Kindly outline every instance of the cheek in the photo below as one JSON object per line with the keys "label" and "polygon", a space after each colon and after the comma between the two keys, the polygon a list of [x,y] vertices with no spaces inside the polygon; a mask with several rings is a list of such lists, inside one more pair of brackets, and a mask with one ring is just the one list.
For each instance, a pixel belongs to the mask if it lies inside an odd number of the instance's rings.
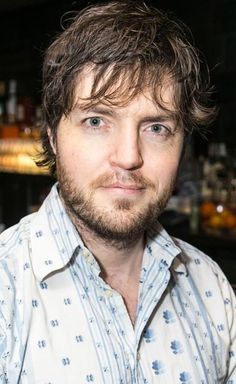
{"label": "cheek", "polygon": [[104,164],[106,164],[104,160],[104,151],[98,150],[95,151],[90,149],[90,150],[85,146],[81,145],[77,148],[70,142],[69,144],[64,142],[62,145],[58,146],[58,156],[60,167],[68,176],[71,180],[75,180],[77,183],[86,185],[98,177],[100,173],[104,171]]}
{"label": "cheek", "polygon": [[176,176],[178,170],[179,164],[179,153],[170,153],[163,151],[164,152],[160,151],[157,155],[149,156],[148,160],[146,162],[147,166],[146,167],[146,172],[148,177],[154,180],[159,184],[166,184]]}

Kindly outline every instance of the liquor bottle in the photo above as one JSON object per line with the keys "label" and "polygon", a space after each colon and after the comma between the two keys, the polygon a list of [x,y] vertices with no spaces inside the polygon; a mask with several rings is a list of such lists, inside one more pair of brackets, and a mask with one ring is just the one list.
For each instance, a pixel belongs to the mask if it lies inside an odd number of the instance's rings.
{"label": "liquor bottle", "polygon": [[17,103],[17,122],[19,129],[19,136],[22,138],[26,139],[31,137],[32,130],[31,128],[31,124],[28,122],[27,121],[25,113],[25,107],[23,103],[19,103],[18,105]]}
{"label": "liquor bottle", "polygon": [[40,105],[37,105],[35,109],[35,115],[34,122],[32,126],[32,136],[35,140],[39,140],[40,136],[41,127],[42,117],[42,110]]}
{"label": "liquor bottle", "polygon": [[1,126],[4,122],[6,117],[6,88],[5,83],[4,81],[0,81],[0,124]]}
{"label": "liquor bottle", "polygon": [[6,118],[3,125],[2,124],[1,134],[2,138],[17,138],[19,135],[19,131],[18,126],[16,122],[16,116],[17,96],[16,92],[17,88],[17,84],[16,80],[10,80],[9,85],[9,90],[8,95],[6,101]]}
{"label": "liquor bottle", "polygon": [[8,98],[6,103],[7,115],[7,119],[9,124],[14,124],[16,121],[17,102],[17,84],[16,80],[13,79],[9,81],[9,89]]}

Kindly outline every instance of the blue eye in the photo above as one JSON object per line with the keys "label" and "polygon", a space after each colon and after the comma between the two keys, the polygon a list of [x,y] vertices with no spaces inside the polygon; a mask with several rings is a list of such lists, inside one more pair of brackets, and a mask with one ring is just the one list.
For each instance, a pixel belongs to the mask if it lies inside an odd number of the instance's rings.
{"label": "blue eye", "polygon": [[96,127],[100,126],[101,122],[101,119],[96,117],[91,118],[89,119],[89,123],[92,127]]}
{"label": "blue eye", "polygon": [[151,126],[151,128],[152,132],[157,133],[161,133],[164,129],[165,128],[161,125],[159,124],[155,124]]}

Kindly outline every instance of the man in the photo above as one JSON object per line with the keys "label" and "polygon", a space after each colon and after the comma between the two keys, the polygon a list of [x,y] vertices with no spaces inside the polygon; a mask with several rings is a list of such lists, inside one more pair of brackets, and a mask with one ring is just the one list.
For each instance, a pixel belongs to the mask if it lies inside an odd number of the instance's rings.
{"label": "man", "polygon": [[21,220],[19,224],[5,231],[1,237],[0,292],[1,314],[1,383],[75,384],[92,382],[100,384],[183,383],[187,384],[236,383],[235,297],[231,288],[218,266],[206,256],[188,244],[170,237],[157,221],[172,192],[187,136],[194,127],[206,126],[213,118],[215,111],[210,107],[207,99],[209,88],[199,73],[200,61],[195,49],[187,39],[187,30],[181,23],[156,9],[143,4],[123,1],[88,7],[83,10],[48,49],[44,64],[43,106],[44,112],[43,140],[44,158],[39,165],[48,165],[58,179],[39,211]]}

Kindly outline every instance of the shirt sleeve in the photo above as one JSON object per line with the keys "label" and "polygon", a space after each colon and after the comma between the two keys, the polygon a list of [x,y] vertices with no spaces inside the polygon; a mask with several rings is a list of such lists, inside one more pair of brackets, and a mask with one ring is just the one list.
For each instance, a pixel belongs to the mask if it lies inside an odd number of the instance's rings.
{"label": "shirt sleeve", "polygon": [[14,344],[12,339],[13,325],[14,303],[14,295],[15,291],[13,282],[11,280],[11,275],[8,268],[6,264],[2,261],[0,265],[0,384],[4,384],[9,382],[7,372],[9,363],[9,359],[11,359],[11,349]]}
{"label": "shirt sleeve", "polygon": [[228,321],[228,327],[230,335],[230,338],[231,342],[229,346],[229,350],[228,371],[228,376],[226,382],[226,384],[236,384],[236,299],[235,294],[232,288],[226,279],[224,279],[223,284],[223,289],[225,302],[226,310]]}
{"label": "shirt sleeve", "polygon": [[6,378],[6,373],[5,375],[6,370],[5,368],[6,348],[7,343],[6,332],[6,328],[5,324],[6,324],[3,313],[2,302],[0,298],[0,384],[4,384],[7,383]]}
{"label": "shirt sleeve", "polygon": [[224,382],[227,384],[236,384],[236,297],[234,292],[230,284],[222,271],[218,274],[220,282],[225,308],[225,313],[227,321],[227,327],[229,334],[229,338],[230,342],[228,348],[227,374]]}

